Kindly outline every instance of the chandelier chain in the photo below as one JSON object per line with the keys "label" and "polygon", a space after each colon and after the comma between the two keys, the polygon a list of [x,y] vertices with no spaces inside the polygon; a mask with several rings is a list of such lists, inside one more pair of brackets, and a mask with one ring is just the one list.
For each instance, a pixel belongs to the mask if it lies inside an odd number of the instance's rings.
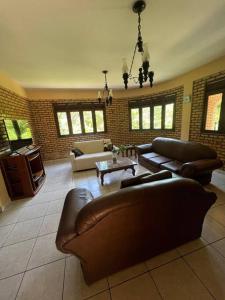
{"label": "chandelier chain", "polygon": [[142,14],[138,13],[138,37],[141,37],[141,15]]}

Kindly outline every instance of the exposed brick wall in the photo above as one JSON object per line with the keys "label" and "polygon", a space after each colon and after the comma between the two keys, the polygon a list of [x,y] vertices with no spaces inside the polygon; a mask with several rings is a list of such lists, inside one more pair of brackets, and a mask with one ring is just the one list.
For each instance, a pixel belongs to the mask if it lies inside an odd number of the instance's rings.
{"label": "exposed brick wall", "polygon": [[[43,100],[30,100],[30,106],[32,121],[35,127],[35,140],[42,148],[44,159],[51,159],[67,157],[71,148],[73,147],[73,142],[77,140],[86,140],[104,138],[111,138],[113,143],[117,145],[127,143],[133,143],[137,144],[149,142],[154,138],[158,136],[166,136],[180,138],[181,128],[182,109],[183,87],[177,87],[177,88],[165,91],[159,94],[154,94],[147,97],[139,97],[139,99],[149,98],[153,101],[155,96],[167,94],[172,94],[176,93],[177,97],[176,102],[176,131],[152,130],[140,132],[130,131],[129,128],[129,122],[128,101],[135,98],[117,99],[113,99],[113,105],[106,108],[107,129],[107,133],[96,134],[92,135],[86,135],[75,137],[58,137],[54,117],[52,105],[55,102],[74,102],[74,100],[64,100],[60,99],[58,100],[54,99],[50,100],[49,99]],[[79,102],[83,100],[80,98]]]}
{"label": "exposed brick wall", "polygon": [[[13,119],[26,119],[30,121],[30,114],[29,103],[28,99],[20,96],[11,91],[4,88],[0,86],[0,119],[4,119],[8,118]],[[33,128],[32,124],[31,125]]]}
{"label": "exposed brick wall", "polygon": [[190,140],[202,143],[208,145],[217,151],[218,154],[225,164],[225,134],[214,134],[202,133],[201,130],[203,115],[204,105],[205,91],[205,87],[206,83],[225,76],[225,71],[224,71],[197,80],[193,82],[192,106],[191,118],[190,131]]}

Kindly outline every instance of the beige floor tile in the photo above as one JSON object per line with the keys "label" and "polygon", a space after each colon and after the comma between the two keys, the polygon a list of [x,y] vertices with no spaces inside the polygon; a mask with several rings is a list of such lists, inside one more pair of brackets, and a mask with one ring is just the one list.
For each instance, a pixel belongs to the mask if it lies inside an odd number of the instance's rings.
{"label": "beige floor tile", "polygon": [[177,248],[178,252],[182,255],[185,255],[191,252],[206,246],[209,243],[202,238],[198,238],[200,239],[197,239],[182,245]]}
{"label": "beige floor tile", "polygon": [[16,223],[12,231],[9,235],[5,243],[4,242],[4,246],[12,244],[30,239],[37,237],[38,234],[42,223],[43,221],[43,217],[42,217],[40,218],[39,218],[22,222],[18,223]]}
{"label": "beige floor tile", "polygon": [[73,299],[79,300],[87,298],[95,295],[108,289],[108,284],[106,279],[103,279],[94,283],[93,284],[88,286],[84,281],[79,261],[76,257],[67,257],[66,260],[65,280],[64,283],[64,292],[63,299],[66,300],[75,300]]}
{"label": "beige floor tile", "polygon": [[147,266],[148,269],[151,270],[167,263],[178,258],[180,256],[179,252],[175,249],[174,249],[167,252],[161,254],[150,259],[145,262]]}
{"label": "beige floor tile", "polygon": [[0,248],[0,279],[3,278],[14,275],[21,272],[24,272],[32,250],[35,241],[34,239],[12,245]]}
{"label": "beige floor tile", "polygon": [[210,291],[216,299],[225,299],[225,261],[224,257],[219,254],[212,246],[208,246],[190,254],[190,255],[183,257],[188,263],[204,284]]}
{"label": "beige floor tile", "polygon": [[23,279],[18,295],[17,300],[48,300],[52,299],[57,300],[61,300],[62,298],[63,281],[64,273],[65,260],[62,260],[55,262],[26,272]]}
{"label": "beige floor tile", "polygon": [[119,285],[111,289],[112,300],[151,300],[161,300],[160,296],[152,279],[150,276],[151,275],[147,273]]}
{"label": "beige floor tile", "polygon": [[65,199],[67,192],[68,194],[68,189],[62,189],[64,190],[60,190],[48,192],[42,192],[40,189],[40,192],[34,197],[25,204],[25,206],[32,206],[35,204],[44,204],[53,201],[63,199]]}
{"label": "beige floor tile", "polygon": [[212,247],[216,248],[224,258],[225,256],[225,239],[223,239],[221,240],[216,242],[212,244]]}
{"label": "beige floor tile", "polygon": [[106,291],[90,298],[88,299],[93,300],[111,300],[109,291]]}
{"label": "beige floor tile", "polygon": [[23,277],[23,273],[4,279],[0,280],[0,299],[3,300],[14,300],[16,296],[21,282]]}
{"label": "beige floor tile", "polygon": [[22,210],[22,209],[12,206],[10,206],[10,207],[1,213],[0,214],[0,226],[4,226],[12,224],[14,224],[18,221],[20,214]]}
{"label": "beige floor tile", "polygon": [[38,204],[26,207],[23,208],[18,220],[18,221],[22,222],[23,221],[32,219],[44,216],[46,213],[48,206],[48,204],[46,203],[44,204]]}
{"label": "beige floor tile", "polygon": [[54,232],[53,234],[45,235],[41,237],[38,237],[35,244],[31,257],[29,261],[27,269],[29,269],[43,265],[47,263],[52,262],[65,257],[65,254],[62,253],[58,251],[55,244],[56,235]]}
{"label": "beige floor tile", "polygon": [[0,227],[0,248],[3,245],[11,232],[15,225],[13,224],[9,225],[8,225]]}
{"label": "beige floor tile", "polygon": [[127,268],[108,277],[108,280],[110,287],[114,286],[128,280],[141,274],[142,274],[147,271],[147,266],[143,263],[141,263],[128,268]]}
{"label": "beige floor tile", "polygon": [[196,276],[192,271],[182,259],[178,259],[168,264],[154,270],[151,273],[156,284],[161,294],[163,299],[174,300],[200,300],[213,299],[207,290]]}
{"label": "beige floor tile", "polygon": [[219,206],[214,207],[211,209],[210,210],[208,214],[218,222],[224,226],[225,226],[225,205],[221,205]]}
{"label": "beige floor tile", "polygon": [[60,222],[61,213],[56,213],[58,214],[53,214],[45,216],[39,234],[39,236],[55,232],[58,230],[59,220]]}
{"label": "beige floor tile", "polygon": [[49,201],[49,205],[47,210],[46,215],[58,213],[61,213],[62,211],[65,200],[66,199],[60,199],[62,200],[58,200],[50,202]]}
{"label": "beige floor tile", "polygon": [[204,221],[202,233],[202,238],[203,236],[204,240],[208,241],[209,243],[214,242],[224,237],[225,237],[225,226],[222,225],[209,216],[207,217],[206,217]]}

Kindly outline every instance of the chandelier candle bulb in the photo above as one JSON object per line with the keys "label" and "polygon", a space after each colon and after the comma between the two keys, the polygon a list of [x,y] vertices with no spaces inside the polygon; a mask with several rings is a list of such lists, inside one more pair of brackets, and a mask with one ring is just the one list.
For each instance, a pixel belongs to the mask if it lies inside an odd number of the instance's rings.
{"label": "chandelier candle bulb", "polygon": [[102,92],[98,91],[98,96],[97,97],[99,102],[101,102],[101,93]]}
{"label": "chandelier candle bulb", "polygon": [[150,56],[147,43],[145,43],[144,46],[144,51],[142,56],[142,60],[143,62],[148,61],[150,60]]}
{"label": "chandelier candle bulb", "polygon": [[109,96],[112,97],[113,97],[112,89],[110,89],[109,92]]}
{"label": "chandelier candle bulb", "polygon": [[122,72],[124,75],[124,73],[128,73],[128,66],[125,58],[123,58]]}

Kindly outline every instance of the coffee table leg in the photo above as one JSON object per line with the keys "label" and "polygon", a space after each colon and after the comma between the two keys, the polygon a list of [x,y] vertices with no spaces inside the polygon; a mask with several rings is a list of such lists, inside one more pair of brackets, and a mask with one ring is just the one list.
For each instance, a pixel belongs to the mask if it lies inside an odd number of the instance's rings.
{"label": "coffee table leg", "polygon": [[132,175],[135,176],[135,170],[134,166],[131,167],[132,173]]}
{"label": "coffee table leg", "polygon": [[104,183],[104,173],[101,173],[101,184],[103,187]]}

